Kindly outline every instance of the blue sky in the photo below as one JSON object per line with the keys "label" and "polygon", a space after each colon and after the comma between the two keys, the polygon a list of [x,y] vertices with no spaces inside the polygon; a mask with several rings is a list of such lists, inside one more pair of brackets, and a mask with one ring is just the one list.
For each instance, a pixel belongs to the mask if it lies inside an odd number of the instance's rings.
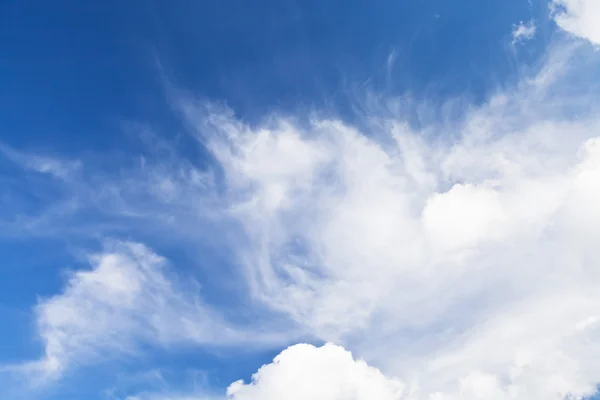
{"label": "blue sky", "polygon": [[514,399],[590,397],[600,381],[597,344],[600,316],[597,265],[600,211],[600,123],[600,32],[597,27],[600,10],[595,0],[379,1],[157,1],[51,2],[4,0],[0,4],[0,266],[0,397],[19,399],[182,400],[359,399]]}

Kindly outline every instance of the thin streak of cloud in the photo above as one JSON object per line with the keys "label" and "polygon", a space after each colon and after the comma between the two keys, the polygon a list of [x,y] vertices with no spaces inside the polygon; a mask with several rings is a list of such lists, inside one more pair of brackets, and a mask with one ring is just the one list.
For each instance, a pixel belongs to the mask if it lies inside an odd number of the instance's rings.
{"label": "thin streak of cloud", "polygon": [[5,144],[0,143],[0,154],[15,163],[16,163],[26,169],[34,171],[43,174],[48,174],[56,178],[63,180],[68,180],[76,173],[80,170],[82,166],[80,161],[66,161],[46,156],[34,154],[29,154],[21,152]]}

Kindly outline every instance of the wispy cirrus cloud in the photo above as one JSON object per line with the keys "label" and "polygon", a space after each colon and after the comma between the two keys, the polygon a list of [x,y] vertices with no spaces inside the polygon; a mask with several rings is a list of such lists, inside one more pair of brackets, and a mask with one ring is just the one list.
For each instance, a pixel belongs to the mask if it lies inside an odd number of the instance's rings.
{"label": "wispy cirrus cloud", "polygon": [[63,180],[67,180],[79,171],[82,166],[80,161],[69,161],[43,155],[36,154],[32,154],[21,152],[5,144],[0,143],[0,154],[15,163],[28,170],[43,174],[47,174],[56,178]]}
{"label": "wispy cirrus cloud", "polygon": [[10,367],[13,371],[27,373],[33,381],[42,384],[60,378],[74,366],[89,365],[110,359],[139,356],[141,345],[170,346],[233,346],[271,344],[285,340],[285,335],[261,330],[245,331],[228,323],[216,311],[202,303],[195,286],[187,286],[171,278],[166,260],[139,243],[116,242],[108,245],[105,252],[90,255],[91,269],[72,272],[62,293],[40,301],[36,308],[36,316],[39,335],[44,345],[44,356],[38,360]]}

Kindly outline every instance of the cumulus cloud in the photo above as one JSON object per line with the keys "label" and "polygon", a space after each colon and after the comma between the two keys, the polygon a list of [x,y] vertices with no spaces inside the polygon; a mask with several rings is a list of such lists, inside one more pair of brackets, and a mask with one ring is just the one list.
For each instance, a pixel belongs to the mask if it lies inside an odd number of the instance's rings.
{"label": "cumulus cloud", "polygon": [[600,45],[600,25],[598,22],[600,19],[600,3],[595,0],[554,0],[552,4],[554,11],[554,18],[559,27],[568,32],[574,35],[588,40],[595,45]]}
{"label": "cumulus cloud", "polygon": [[378,399],[383,400],[401,400],[407,395],[405,385],[397,379],[385,377],[378,369],[367,365],[365,361],[355,359],[350,352],[339,346],[329,344],[319,347],[307,344],[296,344],[283,351],[269,364],[262,366],[252,377],[250,382],[246,383],[241,380],[234,382],[227,388],[225,396],[218,397],[199,394],[178,395],[166,393],[150,393],[131,396],[119,400],[207,400],[211,399],[246,400],[272,400],[284,398],[290,400],[313,399],[343,400],[347,399],[364,400]]}
{"label": "cumulus cloud", "polygon": [[319,348],[305,344],[300,344],[288,348],[276,357],[272,363],[264,366],[252,376],[252,382],[246,385],[242,380],[232,383],[227,390],[227,398],[233,400],[248,400],[261,399],[266,400],[286,398],[290,400],[311,399],[320,399],[341,400],[345,399],[366,400],[374,399],[387,400],[396,400],[401,399],[404,391],[404,385],[397,380],[387,378],[377,369],[369,366],[363,361],[353,359],[351,353],[338,346],[328,345]]}

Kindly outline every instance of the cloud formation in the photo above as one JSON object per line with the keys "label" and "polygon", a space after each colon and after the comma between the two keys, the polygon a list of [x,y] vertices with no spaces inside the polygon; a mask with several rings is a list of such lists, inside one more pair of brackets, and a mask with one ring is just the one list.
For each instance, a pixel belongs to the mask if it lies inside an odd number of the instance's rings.
{"label": "cloud formation", "polygon": [[34,154],[25,154],[14,149],[0,142],[0,154],[15,163],[21,165],[24,169],[33,171],[42,174],[47,174],[58,179],[67,180],[81,168],[81,163],[77,161],[62,161],[51,157]]}
{"label": "cloud formation", "polygon": [[203,304],[197,296],[197,291],[171,279],[166,260],[154,253],[142,244],[127,242],[115,242],[105,252],[89,256],[92,269],[76,271],[71,275],[63,292],[47,299],[42,299],[36,309],[38,330],[45,347],[45,354],[42,359],[19,366],[18,369],[35,374],[32,379],[56,379],[74,364],[85,365],[112,358],[138,355],[139,346],[143,344],[165,345],[238,345],[277,340],[275,335],[264,337],[261,332],[244,332],[227,323],[213,310]]}
{"label": "cloud formation", "polygon": [[[600,193],[600,120],[597,112],[576,121],[557,119],[549,114],[531,115],[539,87],[501,97],[471,114],[460,128],[460,135],[449,142],[446,136],[428,142],[397,120],[387,121],[379,134],[390,135],[385,143],[339,121],[315,120],[306,128],[283,121],[278,126],[253,130],[234,121],[211,117],[224,142],[213,143],[214,152],[225,172],[233,204],[230,210],[246,229],[249,242],[238,247],[255,298],[288,315],[322,339],[346,344],[393,376],[401,378],[414,399],[436,398],[501,399],[557,398],[593,393],[598,378],[596,322],[600,301],[596,268]],[[289,396],[282,388],[260,389],[260,382],[241,399]],[[298,369],[306,362],[299,356]]]}
{"label": "cloud formation", "polygon": [[[396,98],[366,102],[360,124],[335,118],[274,115],[261,124],[249,125],[224,108],[179,97],[173,104],[184,116],[188,129],[215,163],[207,172],[173,151],[164,163],[144,163],[105,186],[110,177],[94,180],[87,195],[117,215],[155,223],[172,233],[195,241],[208,235],[189,232],[211,220],[210,234],[230,250],[235,278],[244,282],[250,307],[259,307],[281,317],[279,329],[307,333],[316,341],[335,342],[324,346],[298,345],[290,347],[254,375],[251,382],[233,382],[225,395],[231,400],[306,399],[516,400],[582,398],[593,393],[600,378],[600,274],[598,269],[600,228],[600,83],[594,74],[600,61],[587,46],[571,42],[554,45],[538,73],[523,78],[514,88],[501,90],[483,104],[462,108],[458,120],[440,112],[413,125]],[[24,367],[57,378],[72,365],[137,353],[139,343],[189,343],[196,345],[245,344],[256,341],[275,343],[274,336],[258,334],[260,322],[251,321],[242,330],[231,324],[168,273],[167,261],[142,244],[122,243],[91,258],[93,269],[73,273],[62,293],[41,301],[36,310],[39,332],[45,347],[45,357]],[[597,44],[596,1],[556,1],[555,20],[563,30]],[[517,28],[514,39],[534,33]],[[82,183],[74,179],[72,191],[80,193]],[[59,171],[34,164],[37,171]],[[344,347],[360,357],[358,362]]]}
{"label": "cloud formation", "polygon": [[377,369],[370,367],[363,361],[353,359],[351,353],[340,347],[329,344],[319,348],[305,344],[300,344],[288,348],[276,357],[271,364],[266,365],[253,375],[251,383],[246,384],[242,381],[238,381],[230,385],[227,391],[227,398],[233,400],[252,400],[256,399],[271,400],[279,399],[283,396],[289,400],[312,399],[322,399],[341,400],[345,399],[366,400],[374,399],[387,400],[401,400],[404,389],[404,385],[397,380],[384,377]]}
{"label": "cloud formation", "polygon": [[559,27],[568,32],[574,35],[588,40],[593,44],[600,45],[600,25],[598,21],[600,17],[600,4],[595,0],[554,0],[552,4],[554,9],[554,18]]}
{"label": "cloud formation", "polygon": [[[294,319],[321,339],[344,344],[380,368],[386,375],[401,378],[409,399],[484,399],[577,398],[594,393],[598,379],[598,312],[600,305],[597,268],[600,212],[600,112],[596,80],[577,87],[573,75],[588,72],[586,65],[599,61],[580,47],[570,45],[553,50],[539,73],[512,90],[502,91],[481,107],[470,108],[461,121],[422,121],[425,128],[414,129],[392,109],[388,117],[368,117],[361,128],[333,119],[314,118],[304,122],[280,117],[256,128],[246,125],[227,113],[189,106],[184,109],[198,136],[205,142],[224,172],[231,215],[243,225],[249,241],[235,244],[255,298]],[[259,377],[245,390],[243,399],[294,396],[281,387],[261,386]],[[297,369],[305,365],[305,360],[298,356]],[[573,104],[583,105],[574,115]]]}
{"label": "cloud formation", "polygon": [[512,44],[514,45],[518,43],[530,40],[534,38],[537,29],[533,20],[526,23],[522,21],[518,24],[513,27],[512,36]]}

